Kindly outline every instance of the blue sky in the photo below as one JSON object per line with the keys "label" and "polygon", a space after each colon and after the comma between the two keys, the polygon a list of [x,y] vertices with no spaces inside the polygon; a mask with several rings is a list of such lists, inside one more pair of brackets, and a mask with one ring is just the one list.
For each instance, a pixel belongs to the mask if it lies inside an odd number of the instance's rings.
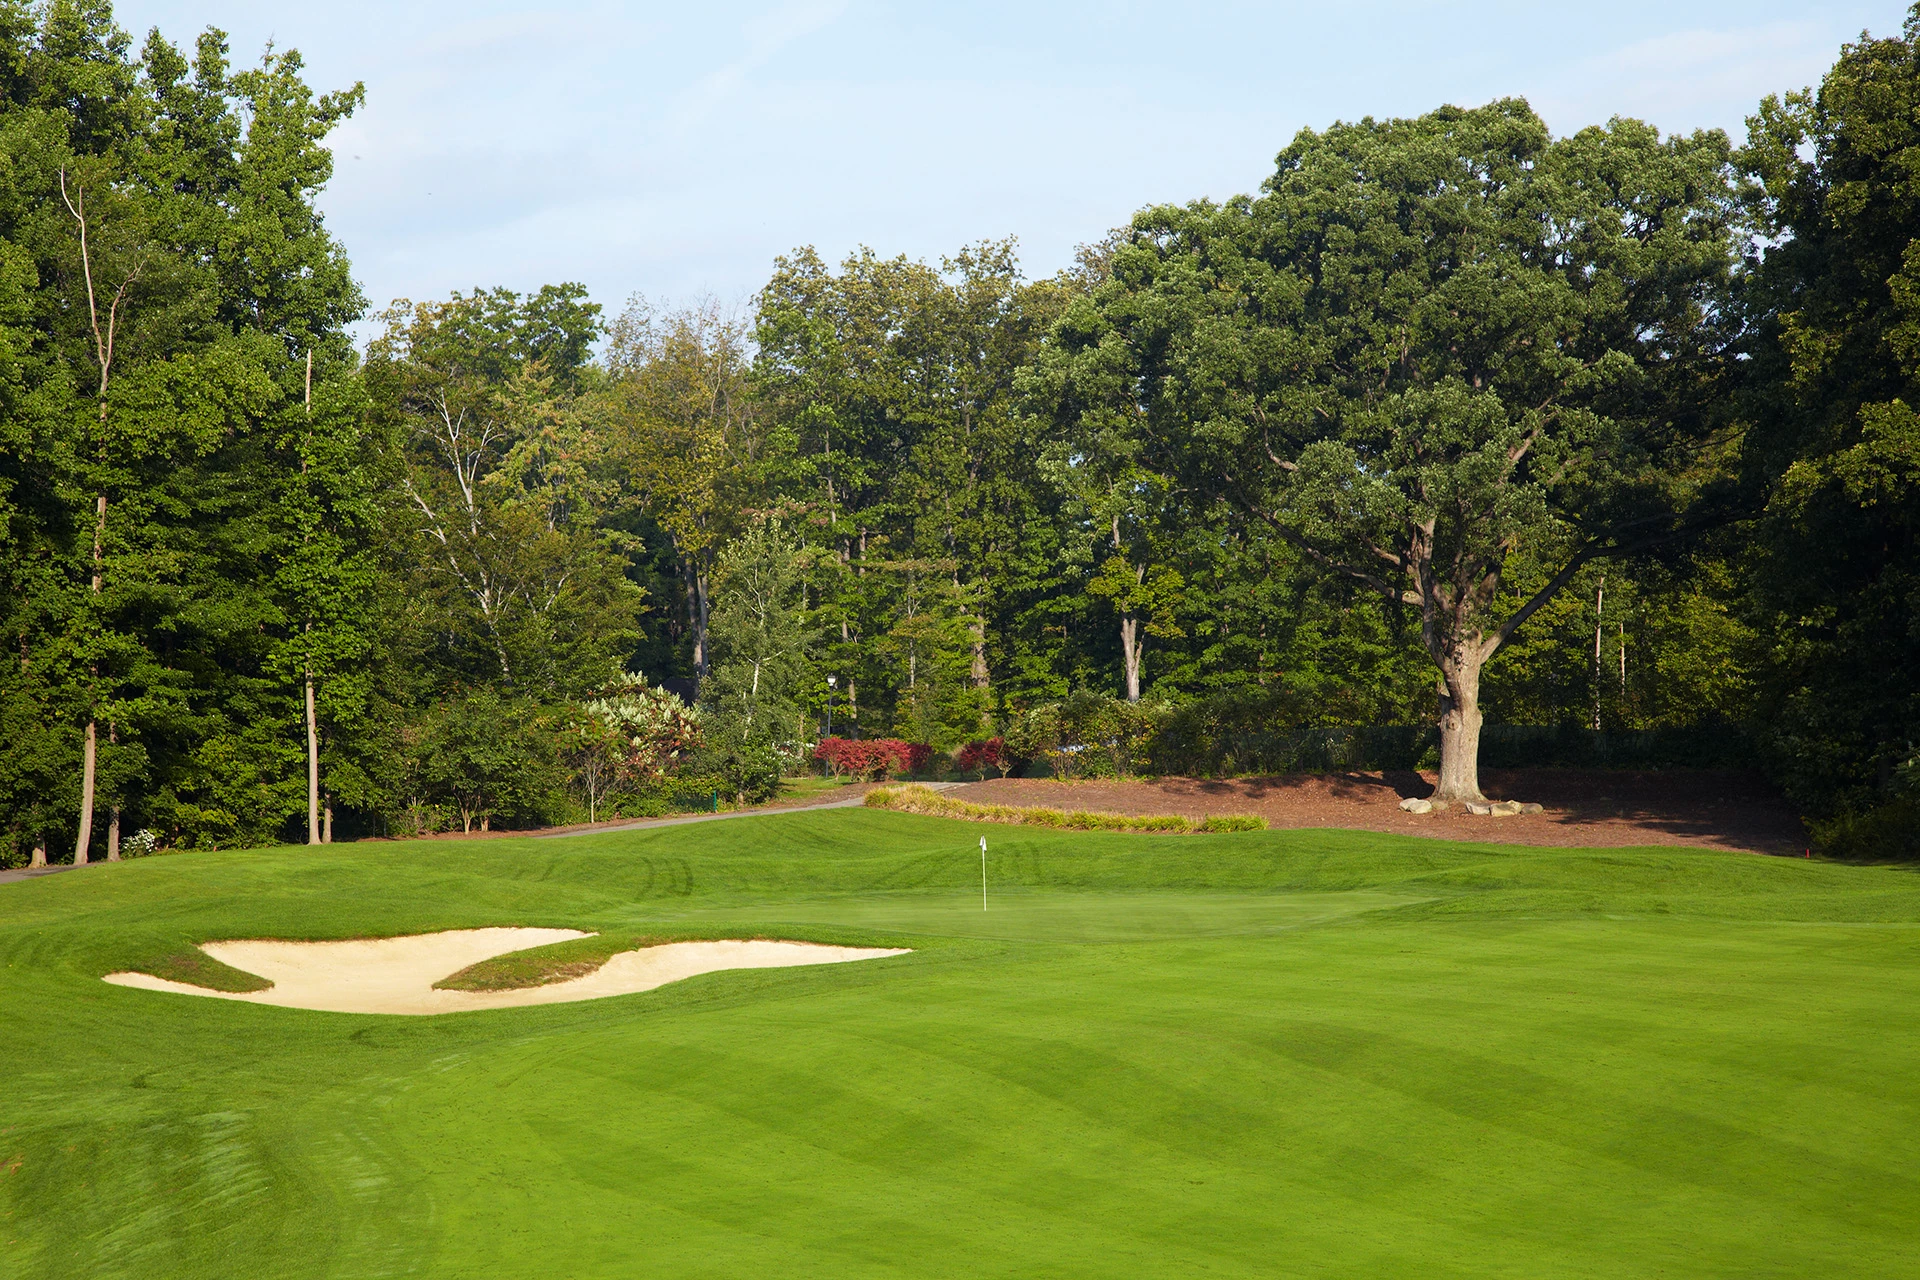
{"label": "blue sky", "polygon": [[236,62],[252,61],[267,41],[302,50],[317,88],[367,83],[367,106],[335,135],[337,177],[321,201],[372,302],[443,295],[454,288],[579,280],[613,310],[634,290],[666,302],[707,294],[738,304],[766,279],[773,256],[805,243],[836,259],[859,244],[930,259],[979,238],[1017,235],[1029,275],[1046,275],[1143,204],[1254,190],[1297,128],[1524,95],[1559,133],[1625,113],[1674,131],[1718,126],[1736,134],[1762,94],[1809,85],[1860,30],[1896,34],[1906,9],[1892,0],[1671,0],[1578,4],[1352,0],[1348,3],[875,3],[870,0],[539,6],[485,0],[276,4],[257,0],[120,0],[118,21],[138,36],[155,24],[178,44],[209,24],[229,32]]}

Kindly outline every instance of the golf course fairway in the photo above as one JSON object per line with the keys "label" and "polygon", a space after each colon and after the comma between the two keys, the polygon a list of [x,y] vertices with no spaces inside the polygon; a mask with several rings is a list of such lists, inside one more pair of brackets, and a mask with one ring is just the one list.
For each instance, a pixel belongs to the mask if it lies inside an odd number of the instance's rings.
{"label": "golf course fairway", "polygon": [[[1046,832],[861,810],[842,810],[572,838],[365,844],[155,857],[0,886],[0,1274],[9,1277],[779,1277],[1920,1276],[1920,874],[1685,849],[1528,849],[1325,830],[1172,837]],[[380,937],[506,925],[705,939],[766,937],[912,951],[861,963],[707,974],[634,996],[426,1017],[323,1013],[109,986],[106,972],[150,969],[206,940]],[[981,910],[979,835],[990,838],[988,909]]]}

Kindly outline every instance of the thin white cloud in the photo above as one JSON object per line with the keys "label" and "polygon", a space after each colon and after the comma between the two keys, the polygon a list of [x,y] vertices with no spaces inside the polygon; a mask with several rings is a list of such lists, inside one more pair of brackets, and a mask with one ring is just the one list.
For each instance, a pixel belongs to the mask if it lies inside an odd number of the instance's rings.
{"label": "thin white cloud", "polygon": [[1691,29],[1667,33],[1575,61],[1556,71],[1553,85],[1533,95],[1533,104],[1557,131],[1566,132],[1619,115],[1643,118],[1671,131],[1720,127],[1740,138],[1742,123],[1764,95],[1815,84],[1831,62],[1845,33],[1835,31],[1831,23],[1801,20],[1745,28]]}
{"label": "thin white cloud", "polygon": [[796,0],[753,18],[741,26],[749,44],[743,55],[713,71],[678,96],[667,117],[668,135],[683,139],[719,107],[737,95],[755,73],[767,66],[785,47],[832,24],[847,11],[846,0]]}

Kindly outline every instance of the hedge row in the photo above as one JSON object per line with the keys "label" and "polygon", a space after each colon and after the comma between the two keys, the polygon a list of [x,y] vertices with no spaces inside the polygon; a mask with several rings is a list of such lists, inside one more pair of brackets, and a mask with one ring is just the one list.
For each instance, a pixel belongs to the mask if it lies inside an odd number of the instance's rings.
{"label": "hedge row", "polygon": [[1267,819],[1258,815],[1222,815],[1199,819],[1176,815],[1127,815],[1078,810],[1070,811],[1047,808],[980,804],[950,799],[925,786],[914,784],[898,787],[880,787],[868,793],[864,802],[867,807],[976,821],[1039,826],[1063,829],[1185,834],[1200,833],[1208,834],[1267,829]]}

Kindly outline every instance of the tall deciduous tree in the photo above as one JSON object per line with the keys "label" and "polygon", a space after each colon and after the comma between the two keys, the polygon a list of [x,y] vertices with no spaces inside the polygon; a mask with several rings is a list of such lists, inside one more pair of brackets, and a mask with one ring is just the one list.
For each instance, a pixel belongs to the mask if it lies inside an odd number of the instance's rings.
{"label": "tall deciduous tree", "polygon": [[398,554],[417,571],[434,652],[418,655],[440,686],[496,684],[534,698],[572,697],[598,686],[606,669],[632,642],[643,592],[626,578],[620,538],[605,526],[610,490],[604,482],[606,440],[583,409],[580,388],[589,375],[577,365],[598,329],[597,311],[577,285],[551,286],[525,298],[499,289],[432,303],[398,303],[386,313],[387,331],[370,346],[365,379],[375,412],[394,434],[404,458],[394,519],[410,523],[412,536]]}
{"label": "tall deciduous tree", "polygon": [[[1132,417],[1144,458],[1181,481],[1222,495],[1322,564],[1418,611],[1425,648],[1440,674],[1441,797],[1478,801],[1479,684],[1483,664],[1588,561],[1677,534],[1697,487],[1696,450],[1708,432],[1704,410],[1730,336],[1722,301],[1735,259],[1728,141],[1719,132],[1668,138],[1626,119],[1555,142],[1525,103],[1508,100],[1475,110],[1444,109],[1414,120],[1364,121],[1298,135],[1259,198],[1152,210],[1136,218],[1131,242],[1113,256],[1114,281],[1066,316],[1047,359],[1057,413]],[[1497,608],[1507,560],[1521,545],[1556,562],[1547,582],[1509,613]]]}
{"label": "tall deciduous tree", "polygon": [[749,392],[747,326],[710,301],[677,311],[657,315],[643,299],[635,298],[613,327],[607,360],[611,381],[599,400],[599,415],[606,424],[610,451],[633,495],[670,539],[683,582],[696,683],[713,667],[708,641],[714,576],[721,555],[758,493],[768,444]]}
{"label": "tall deciduous tree", "polygon": [[1764,248],[1749,299],[1762,335],[1755,345],[1747,458],[1754,481],[1768,487],[1758,558],[1748,564],[1759,621],[1772,640],[1763,672],[1772,751],[1789,789],[1835,845],[1864,853],[1920,853],[1920,538],[1920,6],[1913,8],[1901,36],[1850,43],[1816,91],[1767,99],[1750,125],[1750,145],[1741,155]]}
{"label": "tall deciduous tree", "polygon": [[0,137],[6,156],[0,223],[7,260],[30,271],[33,342],[21,402],[41,494],[7,531],[31,593],[7,609],[17,624],[23,689],[53,723],[70,722],[79,736],[74,787],[43,785],[43,794],[68,794],[79,811],[69,831],[76,862],[91,859],[103,810],[112,858],[125,809],[175,828],[175,838],[262,837],[280,819],[280,785],[240,782],[226,763],[235,756],[271,766],[283,705],[263,653],[276,623],[271,587],[260,572],[259,526],[286,464],[268,448],[268,424],[299,399],[298,354],[320,347],[339,365],[352,351],[342,329],[361,310],[358,294],[312,203],[331,168],[322,139],[358,103],[358,90],[316,97],[303,82],[298,55],[270,53],[251,69],[233,73],[219,32],[203,32],[189,56],[154,33],[136,53],[103,4],[6,7],[7,68]]}
{"label": "tall deciduous tree", "polygon": [[[844,565],[825,601],[835,635],[827,659],[863,723],[885,724],[898,690],[919,689],[916,646],[889,639],[910,607],[918,629],[950,612],[963,633],[963,696],[939,697],[942,733],[974,738],[995,697],[1023,697],[1065,682],[1058,659],[1059,607],[1073,608],[1086,558],[1067,549],[1082,538],[1041,461],[1049,442],[1048,424],[1025,413],[1016,380],[1054,318],[1080,286],[1079,278],[1024,281],[1010,241],[976,243],[934,265],[860,251],[833,269],[809,248],[782,259],[760,296],[756,325],[756,380],[768,413],[791,440],[794,456],[777,472],[786,497],[809,504],[820,522],[814,535],[834,550]],[[948,564],[946,584],[936,593],[922,572],[882,572],[882,563]],[[904,600],[909,585],[936,613]]]}

